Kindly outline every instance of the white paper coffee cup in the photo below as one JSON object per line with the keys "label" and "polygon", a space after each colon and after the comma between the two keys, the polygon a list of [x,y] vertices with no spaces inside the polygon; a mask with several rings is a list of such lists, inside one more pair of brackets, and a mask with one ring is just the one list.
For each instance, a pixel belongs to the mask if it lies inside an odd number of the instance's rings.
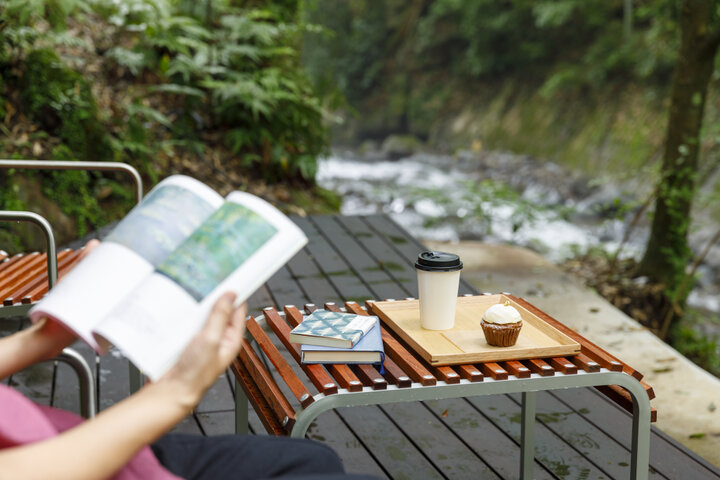
{"label": "white paper coffee cup", "polygon": [[458,256],[454,254],[435,251],[427,251],[419,254],[415,265],[418,279],[418,287],[419,305],[421,326],[426,329],[433,330],[445,330],[452,329],[454,325],[460,276],[460,272],[463,266]]}

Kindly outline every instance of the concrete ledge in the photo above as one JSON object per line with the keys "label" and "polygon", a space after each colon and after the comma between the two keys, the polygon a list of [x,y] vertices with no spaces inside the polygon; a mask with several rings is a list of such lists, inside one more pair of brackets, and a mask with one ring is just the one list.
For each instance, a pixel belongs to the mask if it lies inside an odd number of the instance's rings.
{"label": "concrete ledge", "polygon": [[654,388],[657,397],[650,403],[658,410],[657,427],[713,464],[720,467],[720,380],[694,364],[655,336],[647,329],[538,254],[523,248],[474,242],[447,243],[425,242],[431,248],[458,254],[464,263],[463,278],[480,291],[496,293],[506,291],[523,298],[583,335],[644,374],[644,380]]}

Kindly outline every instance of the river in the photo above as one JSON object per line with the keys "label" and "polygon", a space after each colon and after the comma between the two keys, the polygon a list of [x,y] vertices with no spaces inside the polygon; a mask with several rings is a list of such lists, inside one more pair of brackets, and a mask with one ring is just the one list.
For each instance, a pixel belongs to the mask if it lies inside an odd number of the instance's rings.
{"label": "river", "polygon": [[[555,262],[561,262],[595,247],[614,254],[620,244],[634,213],[647,193],[648,184],[631,179],[621,182],[583,177],[550,162],[539,161],[531,157],[504,152],[461,152],[455,155],[420,153],[398,160],[390,160],[377,153],[361,155],[355,151],[338,151],[320,161],[317,180],[320,185],[342,195],[342,213],[349,215],[386,213],[420,240],[447,241],[474,240],[523,246],[538,252]],[[703,276],[688,302],[693,306],[720,313],[720,289],[717,281],[720,270],[720,251],[717,256],[711,255],[700,270]],[[622,248],[621,257],[640,257],[649,233],[647,222],[640,222]]]}

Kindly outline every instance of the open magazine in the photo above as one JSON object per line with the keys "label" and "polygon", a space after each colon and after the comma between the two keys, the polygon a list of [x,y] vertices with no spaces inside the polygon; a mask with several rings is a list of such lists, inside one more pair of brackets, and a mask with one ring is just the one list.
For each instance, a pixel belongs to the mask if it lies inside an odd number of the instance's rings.
{"label": "open magazine", "polygon": [[308,241],[303,232],[283,214],[264,200],[245,192],[232,192],[225,199],[205,185],[189,177],[171,176],[161,182],[123,219],[103,242],[71,271],[52,291],[29,312],[33,322],[47,316],[66,325],[100,354],[112,343],[152,380],[156,380],[172,366],[190,340],[200,329],[217,298],[226,291],[236,292],[238,302],[244,301]]}

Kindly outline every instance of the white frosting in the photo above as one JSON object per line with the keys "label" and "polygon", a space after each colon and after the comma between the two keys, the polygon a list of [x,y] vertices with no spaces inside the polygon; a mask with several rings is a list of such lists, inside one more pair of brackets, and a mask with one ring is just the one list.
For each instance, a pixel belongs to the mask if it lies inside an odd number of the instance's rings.
{"label": "white frosting", "polygon": [[483,316],[483,320],[489,323],[498,324],[507,324],[520,322],[522,319],[520,313],[506,302],[505,304],[496,304],[489,307]]}

